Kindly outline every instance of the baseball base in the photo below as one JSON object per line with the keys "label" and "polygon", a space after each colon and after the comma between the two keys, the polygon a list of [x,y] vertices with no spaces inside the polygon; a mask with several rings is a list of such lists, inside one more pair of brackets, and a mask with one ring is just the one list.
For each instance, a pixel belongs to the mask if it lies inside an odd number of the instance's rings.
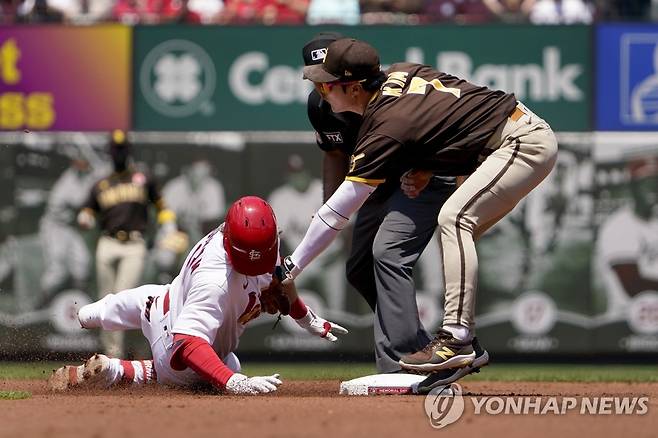
{"label": "baseball base", "polygon": [[357,395],[361,396],[374,395],[386,395],[417,394],[417,385],[427,377],[424,375],[396,373],[394,374],[378,374],[361,377],[347,381],[341,382],[339,393],[342,395]]}

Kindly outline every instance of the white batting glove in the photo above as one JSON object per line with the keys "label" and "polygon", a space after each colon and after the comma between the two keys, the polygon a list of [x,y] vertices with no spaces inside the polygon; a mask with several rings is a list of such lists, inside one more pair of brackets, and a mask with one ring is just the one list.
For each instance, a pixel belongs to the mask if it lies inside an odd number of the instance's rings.
{"label": "white batting glove", "polygon": [[226,385],[226,391],[232,394],[251,395],[273,392],[276,391],[278,386],[282,384],[279,373],[271,376],[262,376],[248,377],[245,375],[239,373],[235,373],[229,379]]}
{"label": "white batting glove", "polygon": [[329,341],[333,342],[337,341],[337,337],[333,334],[347,334],[348,330],[338,324],[330,322],[318,316],[307,306],[308,313],[302,318],[295,320],[297,324],[312,335],[327,339]]}

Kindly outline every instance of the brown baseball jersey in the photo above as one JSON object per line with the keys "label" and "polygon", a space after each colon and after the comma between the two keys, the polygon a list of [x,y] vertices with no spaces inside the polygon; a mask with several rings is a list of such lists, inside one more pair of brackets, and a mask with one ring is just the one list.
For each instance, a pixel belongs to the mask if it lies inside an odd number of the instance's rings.
{"label": "brown baseball jersey", "polygon": [[91,209],[99,214],[100,225],[102,230],[112,235],[120,231],[135,231],[144,232],[148,222],[148,204],[153,202],[160,211],[164,205],[160,193],[152,179],[143,173],[138,171],[129,170],[121,173],[113,173],[97,182],[92,189],[89,199],[85,207]]}
{"label": "brown baseball jersey", "polygon": [[470,174],[477,167],[479,155],[495,130],[515,110],[516,102],[514,95],[472,84],[466,81],[424,65],[408,63],[399,63],[391,66],[387,72],[388,78],[368,105],[363,115],[363,119],[347,179],[372,184],[379,184],[391,178],[396,178],[411,168],[429,170],[439,175],[454,176]]}

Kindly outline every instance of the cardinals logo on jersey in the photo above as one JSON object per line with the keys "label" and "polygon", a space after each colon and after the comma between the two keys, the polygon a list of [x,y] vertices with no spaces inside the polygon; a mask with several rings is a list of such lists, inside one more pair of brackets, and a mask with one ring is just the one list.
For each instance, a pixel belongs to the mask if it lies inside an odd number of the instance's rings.
{"label": "cardinals logo on jersey", "polygon": [[259,316],[261,312],[261,307],[260,302],[257,302],[258,298],[256,292],[249,292],[249,301],[244,311],[238,319],[238,322],[244,325]]}

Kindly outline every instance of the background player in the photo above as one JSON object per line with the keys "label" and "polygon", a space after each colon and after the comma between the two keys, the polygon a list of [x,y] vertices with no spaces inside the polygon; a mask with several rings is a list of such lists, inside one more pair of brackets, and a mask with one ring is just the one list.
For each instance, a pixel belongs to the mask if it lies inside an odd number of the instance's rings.
{"label": "background player", "polygon": [[378,185],[402,175],[402,190],[411,197],[419,195],[417,176],[413,181],[404,173],[413,168],[429,182],[431,171],[447,175],[470,175],[449,198],[441,209],[438,219],[441,235],[446,286],[444,325],[433,341],[420,351],[403,357],[400,362],[403,368],[427,372],[463,367],[472,363],[476,354],[472,345],[474,330],[474,298],[477,275],[477,259],[474,240],[506,214],[531,190],[546,177],[554,165],[557,153],[557,142],[548,124],[517,102],[513,95],[476,86],[460,79],[419,64],[403,63],[391,65],[386,82],[379,89],[371,90],[366,86],[372,78],[380,75],[379,54],[367,43],[352,39],[341,39],[332,43],[322,64],[304,67],[305,77],[314,82],[335,112],[351,110],[364,116],[347,178],[315,216],[302,243],[284,263],[290,278],[294,278],[332,241],[351,215],[361,207]]}
{"label": "background player", "polygon": [[85,242],[76,225],[76,215],[85,202],[92,185],[108,170],[91,146],[84,142],[77,146],[69,145],[64,149],[70,160],[70,165],[55,182],[49,194],[45,213],[39,222],[39,237],[44,257],[44,270],[41,276],[41,285],[42,295],[38,307],[45,306],[69,279],[75,289],[86,290],[91,262],[91,256]]}
{"label": "background player", "polygon": [[643,291],[658,291],[658,156],[644,156],[630,160],[627,167],[630,179],[629,185],[632,202],[616,210],[603,222],[597,239],[596,256],[598,269],[608,295],[606,315],[612,319],[625,318],[630,300]]}
{"label": "background player", "polygon": [[[133,288],[139,283],[143,268],[146,254],[144,235],[148,222],[148,210],[150,204],[154,204],[158,212],[157,220],[163,229],[160,234],[165,235],[176,231],[175,214],[167,208],[154,182],[145,174],[135,169],[130,163],[131,147],[123,132],[118,130],[113,132],[109,149],[114,169],[112,173],[95,184],[84,207],[78,215],[78,223],[82,228],[89,229],[95,226],[97,214],[102,234],[97,244],[96,255],[97,284],[100,298],[113,291]],[[102,332],[101,337],[103,351],[110,356],[123,356],[123,334],[119,332]]]}
{"label": "background player", "polygon": [[[97,354],[80,367],[68,366],[56,370],[48,381],[51,389],[60,390],[76,386],[109,386],[124,380],[139,383],[154,381],[167,385],[187,387],[205,382],[234,394],[255,394],[275,391],[281,383],[278,375],[250,377],[240,374],[240,363],[234,352],[247,323],[260,315],[263,304],[268,312],[288,312],[285,305],[274,308],[264,300],[264,294],[274,294],[280,285],[279,279],[272,276],[279,259],[279,245],[276,220],[270,205],[258,197],[248,196],[238,200],[229,209],[225,223],[211,232],[195,245],[187,257],[179,275],[169,285],[147,285],[113,294],[80,309],[78,315],[82,327],[109,330],[141,329],[151,345],[153,361],[126,361]],[[299,299],[293,286],[287,291],[292,302],[289,311],[299,325],[313,335],[336,341],[334,333],[345,334],[346,330],[319,317]]]}
{"label": "background player", "polygon": [[[403,193],[398,179],[392,178],[379,186],[359,210],[352,236],[351,254],[347,263],[347,278],[368,303],[375,313],[374,326],[375,350],[377,370],[382,373],[400,371],[400,356],[419,350],[429,343],[432,337],[426,332],[419,319],[413,275],[413,268],[432,237],[436,228],[436,218],[442,205],[455,188],[454,177],[431,176],[426,188],[412,200]],[[323,150],[323,171],[324,203],[328,200],[344,180],[348,172],[349,157],[353,154],[362,120],[361,115],[353,111],[334,112],[329,104],[316,89],[309,95],[307,109],[309,119],[316,132],[317,145]],[[343,37],[339,33],[326,32],[317,35],[302,48],[302,55],[306,66],[323,64],[329,44]],[[382,72],[366,79],[361,85],[372,93],[380,87],[386,78]],[[478,345],[478,366],[486,365],[486,357]]]}

